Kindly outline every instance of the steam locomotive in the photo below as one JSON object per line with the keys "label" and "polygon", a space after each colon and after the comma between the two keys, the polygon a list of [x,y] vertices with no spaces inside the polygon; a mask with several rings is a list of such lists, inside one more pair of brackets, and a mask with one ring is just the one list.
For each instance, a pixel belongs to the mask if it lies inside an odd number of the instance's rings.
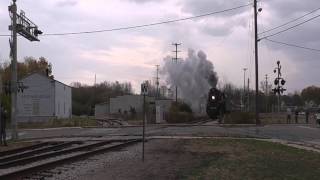
{"label": "steam locomotive", "polygon": [[211,88],[209,91],[208,96],[206,110],[208,116],[213,120],[218,119],[219,123],[221,122],[226,112],[226,99],[225,94],[216,88]]}

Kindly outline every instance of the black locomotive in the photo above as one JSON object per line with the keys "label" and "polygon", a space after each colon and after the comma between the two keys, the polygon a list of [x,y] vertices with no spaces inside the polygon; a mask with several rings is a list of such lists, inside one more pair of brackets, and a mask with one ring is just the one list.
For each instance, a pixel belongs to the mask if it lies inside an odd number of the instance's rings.
{"label": "black locomotive", "polygon": [[208,97],[206,111],[209,117],[214,120],[217,119],[221,122],[226,112],[226,99],[225,94],[216,88],[212,88],[209,90]]}

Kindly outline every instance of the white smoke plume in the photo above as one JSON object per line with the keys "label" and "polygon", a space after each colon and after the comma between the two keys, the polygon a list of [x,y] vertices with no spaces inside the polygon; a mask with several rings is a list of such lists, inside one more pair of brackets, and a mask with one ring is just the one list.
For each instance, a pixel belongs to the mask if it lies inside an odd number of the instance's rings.
{"label": "white smoke plume", "polygon": [[166,80],[171,89],[171,90],[175,90],[175,86],[178,85],[178,97],[181,98],[188,103],[192,105],[192,109],[197,111],[199,109],[199,105],[205,103],[206,99],[206,95],[211,87],[216,87],[218,80],[217,74],[214,70],[213,64],[207,59],[207,55],[201,50],[196,53],[194,50],[190,49],[188,51],[188,58],[180,60],[176,63],[172,60],[172,57],[168,57],[164,58],[164,65],[161,72],[166,78]]}

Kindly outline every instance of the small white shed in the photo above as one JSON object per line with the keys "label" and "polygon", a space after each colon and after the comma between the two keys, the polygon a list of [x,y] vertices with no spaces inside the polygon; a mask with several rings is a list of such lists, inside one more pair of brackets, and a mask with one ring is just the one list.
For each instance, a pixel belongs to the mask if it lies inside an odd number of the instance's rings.
{"label": "small white shed", "polygon": [[50,119],[64,119],[71,118],[72,114],[72,91],[71,87],[58,81],[39,73],[33,73],[21,79],[19,82],[23,83],[23,85],[27,87],[23,92],[19,92],[17,96],[17,116],[18,122],[37,122],[46,121]]}

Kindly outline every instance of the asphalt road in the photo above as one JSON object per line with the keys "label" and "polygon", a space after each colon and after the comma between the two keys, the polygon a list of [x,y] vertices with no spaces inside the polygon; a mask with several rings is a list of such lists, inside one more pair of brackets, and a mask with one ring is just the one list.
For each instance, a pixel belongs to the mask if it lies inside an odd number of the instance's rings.
{"label": "asphalt road", "polygon": [[[146,131],[147,136],[218,136],[233,136],[265,138],[277,139],[295,142],[300,142],[316,144],[320,146],[320,128],[308,125],[302,124],[281,125],[251,126],[236,126],[232,127],[228,126],[220,126],[216,124],[208,124],[206,125],[192,126],[188,125],[184,126],[178,125],[172,125],[168,126],[164,125],[148,125]],[[20,139],[48,138],[53,137],[62,137],[97,136],[95,137],[104,136],[140,136],[142,133],[142,127],[125,127],[121,128],[63,128],[41,129],[18,130]],[[8,132],[9,136],[10,132]]]}

